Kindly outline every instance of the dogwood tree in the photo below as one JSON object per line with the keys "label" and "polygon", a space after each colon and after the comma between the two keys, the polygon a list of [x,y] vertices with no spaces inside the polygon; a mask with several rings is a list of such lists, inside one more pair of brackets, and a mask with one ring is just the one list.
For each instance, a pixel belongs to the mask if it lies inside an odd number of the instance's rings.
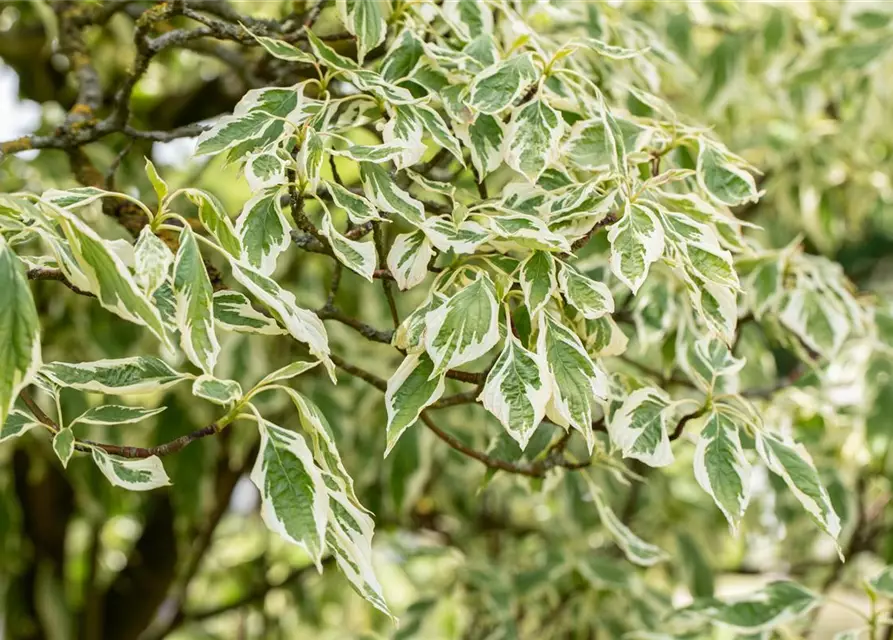
{"label": "dogwood tree", "polygon": [[[40,32],[61,84],[51,92],[68,110],[40,132],[2,143],[5,194],[0,197],[0,378],[7,605],[9,637],[287,637],[348,627],[351,638],[372,629],[398,637],[824,637],[815,613],[845,576],[868,593],[863,623],[840,637],[890,637],[893,588],[888,512],[891,315],[881,272],[855,282],[833,254],[859,220],[840,198],[871,198],[877,220],[889,219],[888,130],[855,114],[883,112],[890,15],[841,5],[747,6],[658,3],[361,0],[237,4],[177,0],[165,3],[65,2],[4,8],[0,22],[13,39]],[[195,159],[172,166],[153,161],[153,144],[193,138]],[[742,595],[715,588],[721,575],[757,572],[765,578]],[[13,48],[3,52],[38,97],[40,77]]]}

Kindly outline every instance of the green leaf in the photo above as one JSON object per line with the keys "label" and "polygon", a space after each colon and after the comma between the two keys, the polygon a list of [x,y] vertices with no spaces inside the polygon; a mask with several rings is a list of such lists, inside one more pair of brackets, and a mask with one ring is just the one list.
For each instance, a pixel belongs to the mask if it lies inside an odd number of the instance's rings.
{"label": "green leaf", "polygon": [[552,391],[552,398],[546,412],[550,419],[565,428],[571,427],[582,433],[590,451],[594,448],[593,416],[597,398],[605,399],[607,395],[608,381],[606,374],[592,362],[576,334],[546,312],[540,312],[538,327],[537,352],[547,362]]}
{"label": "green leaf", "polygon": [[[335,156],[348,158],[356,162],[365,162],[378,164],[390,161],[398,162],[409,150],[407,146],[409,138],[398,138],[394,141],[372,146],[364,145],[350,145],[343,149],[330,148],[330,153]],[[419,126],[415,133],[420,141],[421,135],[421,126]],[[398,129],[394,135],[407,133]],[[416,157],[420,157],[421,151],[417,149]],[[399,120],[392,119],[389,123],[399,122]],[[418,141],[417,146],[422,144]]]}
{"label": "green leaf", "polygon": [[328,520],[329,500],[322,474],[315,464],[310,450],[300,435],[263,420],[259,424],[261,437],[260,450],[250,477],[260,492],[262,501],[261,512],[263,520],[269,529],[288,541],[304,548],[321,571],[321,559],[326,547],[325,534]]}
{"label": "green leaf", "polygon": [[514,112],[506,132],[503,151],[506,164],[535,183],[548,165],[556,161],[558,153],[558,144],[563,134],[564,123],[558,112],[541,99],[534,99]]}
{"label": "green leaf", "polygon": [[276,383],[294,378],[317,366],[319,362],[296,361],[267,375],[257,383],[256,387],[259,387]]}
{"label": "green leaf", "polygon": [[160,458],[153,456],[143,459],[125,459],[110,455],[95,446],[92,451],[92,458],[99,469],[113,485],[132,491],[145,491],[170,485],[169,477],[165,471]]}
{"label": "green leaf", "polygon": [[149,226],[145,226],[141,231],[134,248],[134,262],[136,279],[142,288],[146,295],[152,295],[168,278],[170,274],[170,268],[174,261],[174,255],[169,247],[153,233]]}
{"label": "green leaf", "polygon": [[426,331],[424,340],[425,348],[435,365],[432,377],[438,376],[447,370],[472,361],[487,353],[499,341],[499,328],[495,287],[487,274],[482,272],[475,281],[462,289],[447,300],[445,304],[428,312],[425,318]]}
{"label": "green leaf", "polygon": [[315,191],[318,186],[322,169],[322,165],[325,159],[325,148],[323,139],[312,127],[308,127],[297,158],[298,172],[302,181],[306,182],[310,191]]}
{"label": "green leaf", "polygon": [[433,245],[441,252],[447,252],[451,251],[457,254],[473,254],[479,247],[490,239],[491,233],[474,221],[467,219],[456,225],[450,217],[433,217],[425,220],[422,230]]}
{"label": "green leaf", "polygon": [[411,353],[415,353],[424,350],[424,336],[426,328],[425,320],[427,313],[442,305],[448,298],[434,291],[426,301],[406,317],[394,333],[393,344],[397,348]]}
{"label": "green leaf", "polygon": [[275,187],[258,193],[245,204],[239,217],[236,228],[243,248],[242,258],[255,269],[264,275],[270,275],[275,269],[278,256],[290,246],[290,226],[282,210],[279,187]]}
{"label": "green leaf", "polygon": [[145,159],[145,170],[148,178],[154,189],[160,207],[162,202],[168,193],[169,192],[169,188],[166,182],[160,176],[155,166],[147,156]]}
{"label": "green leaf", "polygon": [[467,41],[483,34],[489,34],[493,32],[493,19],[491,11],[485,2],[478,0],[455,0],[443,3],[443,17],[463,40]]}
{"label": "green leaf", "polygon": [[336,0],[341,20],[348,32],[354,35],[357,41],[357,55],[359,63],[362,64],[366,54],[384,41],[387,30],[386,18],[390,15],[391,5],[389,0]]}
{"label": "green leaf", "polygon": [[614,45],[610,45],[598,39],[589,37],[582,40],[583,44],[600,55],[615,60],[623,60],[639,56],[647,52],[648,48],[636,50]]}
{"label": "green leaf", "polygon": [[406,234],[400,234],[396,236],[387,257],[387,265],[398,286],[402,290],[410,289],[423,281],[427,275],[427,267],[433,255],[431,243],[421,230]]}
{"label": "green leaf", "polygon": [[724,154],[712,144],[702,140],[697,162],[697,174],[699,184],[712,198],[721,203],[730,206],[735,206],[747,201],[755,201],[759,196],[755,182],[752,175],[730,162]]}
{"label": "green leaf", "polygon": [[20,391],[31,382],[41,365],[40,323],[34,301],[29,288],[24,267],[1,234],[0,236],[0,424],[5,425],[7,418]]}
{"label": "green leaf", "polygon": [[478,111],[488,114],[497,114],[511,105],[533,81],[537,79],[539,72],[533,61],[533,57],[530,52],[514,56],[490,66],[477,76],[471,85],[468,102],[469,106]]}
{"label": "green leaf", "polygon": [[240,384],[233,380],[223,380],[215,378],[211,375],[205,374],[196,378],[193,384],[192,391],[193,395],[219,405],[228,406],[238,401],[242,398],[242,390]]}
{"label": "green leaf", "polygon": [[542,355],[527,350],[509,329],[504,349],[493,365],[479,398],[485,408],[498,418],[507,432],[518,444],[523,452],[536,428],[545,416],[546,407],[552,394],[548,367]]}
{"label": "green leaf", "polygon": [[63,468],[67,468],[67,465],[73,454],[76,442],[73,432],[70,428],[63,428],[58,431],[53,438],[52,445],[53,449],[63,466]]}
{"label": "green leaf", "polygon": [[360,162],[362,182],[366,197],[380,209],[386,212],[399,215],[412,225],[421,226],[425,220],[425,212],[423,204],[398,187],[393,178],[386,169],[370,162]]}
{"label": "green leaf", "polygon": [[235,114],[223,117],[211,128],[205,131],[199,136],[196,147],[196,155],[218,154],[246,141],[260,138],[265,132],[276,120],[268,113],[258,110],[253,110],[239,115]]}
{"label": "green leaf", "polygon": [[620,220],[611,226],[608,236],[611,247],[610,265],[613,273],[636,294],[647,276],[650,265],[663,255],[665,238],[663,228],[653,211],[644,206],[627,202],[624,206],[624,213]]}
{"label": "green leaf", "polygon": [[381,219],[373,205],[365,198],[359,195],[353,193],[344,187],[334,182],[326,182],[326,187],[332,198],[334,204],[338,207],[344,209],[352,223],[359,225],[368,222]]}
{"label": "green leaf", "polygon": [[873,591],[887,598],[893,598],[893,566],[889,566],[884,568],[881,572],[870,580],[869,581],[870,586]]}
{"label": "green leaf", "polygon": [[140,291],[124,263],[109,247],[107,243],[78,217],[62,209],[53,209],[67,239],[72,253],[81,271],[87,279],[88,290],[95,295],[103,307],[128,321],[145,326],[164,344],[168,344],[162,320],[157,310],[150,300]]}
{"label": "green leaf", "polygon": [[310,352],[323,362],[333,382],[335,382],[334,365],[329,356],[330,352],[327,335],[322,321],[312,312],[298,306],[294,294],[281,288],[275,281],[252,269],[249,266],[231,262],[233,276],[256,297],[275,314],[292,337],[308,345]]}
{"label": "green leaf", "polygon": [[519,279],[528,313],[532,319],[551,298],[557,288],[557,283],[555,275],[555,262],[551,254],[545,251],[535,251],[521,263]]}
{"label": "green leaf", "polygon": [[426,353],[408,354],[396,371],[389,379],[385,396],[385,404],[388,416],[387,429],[387,444],[385,456],[391,451],[404,431],[418,420],[421,411],[441,397],[445,388],[444,376],[434,374],[434,364]]}
{"label": "green leaf", "polygon": [[328,239],[333,252],[338,261],[353,271],[371,282],[378,262],[375,246],[372,241],[363,242],[352,240],[339,233],[334,227],[330,213],[326,210],[323,215],[321,231]]}
{"label": "green leaf", "polygon": [[823,530],[837,542],[841,529],[841,520],[835,511],[828,493],[822,484],[817,471],[807,451],[803,446],[769,433],[759,432],[756,438],[756,448],[760,456],[771,471],[781,477],[804,508]]}
{"label": "green leaf", "polygon": [[650,387],[634,390],[613,414],[608,423],[608,431],[612,442],[622,450],[623,456],[637,459],[652,467],[661,467],[672,463],[673,459],[667,428],[668,415],[671,408],[671,402],[667,393],[661,389]]}
{"label": "green leaf", "polygon": [[[249,155],[244,164],[244,175],[252,192],[256,192],[285,183],[286,179],[286,171],[289,166],[289,161],[278,148],[273,150]],[[312,134],[308,131],[308,137]]]}
{"label": "green leaf", "polygon": [[594,589],[610,591],[629,589],[632,581],[631,572],[629,566],[621,561],[609,557],[590,554],[576,561],[575,568],[582,578]]}
{"label": "green leaf", "polygon": [[403,169],[419,162],[427,151],[427,146],[423,143],[424,126],[412,105],[399,105],[392,108],[393,112],[382,130],[382,139],[386,145],[403,148],[400,153],[391,158],[397,169]]}
{"label": "green leaf", "polygon": [[458,141],[446,123],[437,111],[426,105],[422,104],[415,104],[410,107],[414,115],[421,123],[425,130],[440,147],[447,150],[458,160],[460,164],[464,165],[464,159],[462,151]]}
{"label": "green leaf", "polygon": [[216,326],[228,331],[247,333],[255,333],[265,335],[282,335],[288,333],[278,325],[274,319],[264,315],[252,307],[248,298],[241,293],[227,290],[214,292],[213,301],[214,316]]}
{"label": "green leaf", "polygon": [[515,213],[510,215],[490,216],[484,220],[493,234],[516,245],[527,248],[536,249],[570,251],[570,245],[565,237],[551,231],[543,220],[534,216],[521,213]]}
{"label": "green leaf", "polygon": [[39,372],[59,386],[80,390],[111,395],[122,395],[151,393],[156,392],[184,380],[187,376],[176,371],[159,358],[148,356],[141,356],[129,358],[101,360],[83,363],[54,362],[44,365]]}
{"label": "green leaf", "polygon": [[593,320],[614,312],[614,302],[609,289],[604,283],[595,281],[583,274],[567,263],[561,263],[558,278],[558,283],[561,291],[568,303],[580,312],[584,318]]}
{"label": "green leaf", "polygon": [[585,476],[589,485],[601,522],[625,555],[629,561],[640,566],[649,567],[667,559],[667,554],[656,546],[644,541],[633,533],[616,515],[605,500],[602,493],[589,477]]}
{"label": "green leaf", "polygon": [[222,205],[215,197],[208,193],[197,189],[186,189],[185,193],[188,199],[194,203],[198,208],[199,219],[202,224],[229,254],[238,259],[242,252],[241,242],[233,226]]}
{"label": "green leaf", "polygon": [[691,595],[695,598],[713,598],[715,591],[715,584],[714,573],[705,555],[706,551],[700,541],[686,531],[679,531],[677,535],[677,548],[679,555],[679,564],[687,578]]}
{"label": "green leaf", "polygon": [[177,324],[181,335],[181,347],[189,360],[207,374],[212,374],[220,350],[220,346],[215,332],[213,312],[213,289],[194,234],[190,227],[185,226],[180,235],[180,243],[173,270],[173,290],[175,295]]}
{"label": "green leaf", "polygon": [[[602,171],[611,167],[617,161],[616,136],[606,124],[605,119],[598,118],[577,122],[572,129],[565,145],[566,153],[573,163],[581,169],[588,171]],[[639,150],[643,145],[646,138],[646,130],[637,124],[623,119],[614,119],[625,151],[629,153]]]}
{"label": "green leaf", "polygon": [[315,64],[315,59],[311,55],[284,41],[268,37],[256,35],[243,25],[241,25],[243,29],[249,33],[266,51],[276,58],[293,62]]}
{"label": "green leaf", "polygon": [[472,163],[479,179],[484,178],[499,167],[503,160],[503,143],[505,136],[504,125],[500,119],[488,114],[480,113],[471,124],[455,123],[456,133],[470,151]]}
{"label": "green leaf", "polygon": [[845,313],[830,296],[821,294],[819,290],[803,285],[790,293],[779,318],[782,324],[795,334],[811,349],[824,356],[829,358],[838,353],[850,332],[850,325]]}
{"label": "green leaf", "polygon": [[412,29],[404,29],[397,37],[384,59],[381,68],[381,75],[386,81],[393,82],[409,77],[417,66],[424,52],[424,44]]}
{"label": "green leaf", "polygon": [[42,426],[35,418],[24,411],[17,409],[12,409],[8,414],[5,421],[0,428],[0,443],[10,439],[18,437],[36,427]]}
{"label": "green leaf", "polygon": [[699,484],[712,498],[728,521],[734,534],[749,502],[751,493],[751,466],[745,457],[739,438],[739,427],[731,414],[715,409],[708,415],[695,450],[694,467],[695,477]]}
{"label": "green leaf", "polygon": [[120,405],[101,405],[87,410],[71,422],[71,427],[78,423],[109,426],[136,423],[163,412],[167,407],[148,408]]}
{"label": "green leaf", "polygon": [[41,199],[63,209],[72,209],[86,206],[104,197],[121,197],[121,194],[94,187],[89,186],[85,187],[77,187],[63,190],[53,189],[46,190],[41,196]]}
{"label": "green leaf", "polygon": [[594,356],[608,357],[619,355],[625,352],[628,345],[629,340],[611,316],[606,315],[594,320],[585,320],[585,342],[587,351]]}
{"label": "green leaf", "polygon": [[758,591],[729,601],[719,603],[714,611],[709,612],[710,620],[726,628],[743,633],[754,633],[774,628],[804,616],[815,608],[820,602],[819,595],[795,583],[788,581],[777,581],[769,584]]}

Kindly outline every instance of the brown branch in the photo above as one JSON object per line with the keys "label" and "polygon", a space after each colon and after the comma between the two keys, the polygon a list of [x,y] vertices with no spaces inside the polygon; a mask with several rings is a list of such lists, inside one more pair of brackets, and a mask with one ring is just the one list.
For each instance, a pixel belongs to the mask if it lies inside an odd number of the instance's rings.
{"label": "brown branch", "polygon": [[[220,427],[216,422],[208,425],[160,445],[145,448],[141,447],[116,445],[86,440],[77,440],[76,450],[83,452],[88,452],[93,448],[99,448],[109,454],[131,459],[141,459],[153,456],[164,456],[176,453],[195,441],[220,432]],[[22,390],[19,396],[33,414],[36,419],[54,432],[58,432],[60,428],[56,421],[49,417],[33,399],[27,390]]]}

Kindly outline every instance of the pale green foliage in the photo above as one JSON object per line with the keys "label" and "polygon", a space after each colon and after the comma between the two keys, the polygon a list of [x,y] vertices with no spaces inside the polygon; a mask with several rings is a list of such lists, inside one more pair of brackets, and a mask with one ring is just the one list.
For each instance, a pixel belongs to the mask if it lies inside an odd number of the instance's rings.
{"label": "pale green foliage", "polygon": [[[620,8],[580,2],[526,3],[449,0],[443,3],[337,0],[337,17],[357,45],[352,58],[308,30],[293,43],[252,33],[264,54],[310,69],[311,77],[291,86],[253,89],[198,138],[197,154],[223,157],[242,172],[252,192],[234,221],[214,196],[194,188],[172,190],[148,160],[145,169],[157,201],[132,246],[102,236],[82,213],[103,197],[131,197],[91,187],[5,197],[0,215],[0,421],[4,441],[41,425],[54,432],[52,447],[64,466],[84,451],[113,485],[142,491],[170,483],[159,457],[119,458],[71,427],[131,425],[165,410],[108,403],[86,410],[68,426],[12,407],[21,390],[30,384],[112,395],[154,394],[186,380],[195,399],[215,406],[214,433],[237,421],[254,421],[261,441],[250,477],[261,496],[263,522],[320,568],[329,554],[359,594],[390,615],[372,560],[373,518],[358,501],[351,476],[365,472],[341,462],[342,433],[329,426],[322,409],[289,386],[320,362],[334,384],[338,366],[385,392],[375,411],[358,405],[392,465],[408,464],[402,449],[419,446],[420,420],[451,404],[480,404],[471,423],[483,433],[487,411],[504,430],[483,453],[432,426],[439,438],[491,468],[543,479],[543,496],[566,482],[576,510],[597,514],[602,536],[581,536],[580,550],[611,540],[634,566],[657,569],[672,554],[635,534],[628,515],[613,511],[610,488],[641,480],[646,468],[680,468],[704,490],[734,532],[747,531],[756,475],[772,472],[840,550],[844,518],[827,485],[830,464],[816,439],[797,434],[801,413],[831,422],[837,408],[819,398],[776,397],[773,350],[785,349],[822,377],[860,349],[879,347],[876,301],[858,296],[838,265],[793,244],[779,250],[734,215],[760,198],[754,169],[706,127],[674,112],[673,69],[681,61],[658,37]],[[163,348],[142,343],[143,355],[78,363],[41,363],[39,320],[22,265],[39,261],[124,321],[143,326]],[[801,619],[820,603],[820,595],[785,580],[734,600],[703,596],[679,611],[639,588],[629,598],[667,620],[667,633],[710,634],[713,627],[758,634]],[[250,380],[214,378],[224,332],[299,344],[310,356]],[[344,266],[371,287],[382,280],[396,330],[393,336],[337,315],[334,302]],[[329,257],[337,270],[326,306],[313,308],[286,283],[285,268],[299,248]],[[385,383],[349,356],[357,333],[330,335],[322,320],[340,320],[373,341],[391,343],[403,353]],[[627,589],[633,581],[615,565],[590,556],[572,562],[592,588]],[[301,431],[270,421],[264,396],[284,390],[300,417]],[[749,102],[747,93],[725,96],[735,60],[713,69],[707,101]],[[891,595],[889,570],[870,583],[874,593]],[[196,205],[195,217],[184,217],[174,202],[181,195]],[[549,518],[559,518],[549,497],[536,496]],[[475,385],[451,397],[453,378]],[[395,301],[390,280],[406,295]]]}

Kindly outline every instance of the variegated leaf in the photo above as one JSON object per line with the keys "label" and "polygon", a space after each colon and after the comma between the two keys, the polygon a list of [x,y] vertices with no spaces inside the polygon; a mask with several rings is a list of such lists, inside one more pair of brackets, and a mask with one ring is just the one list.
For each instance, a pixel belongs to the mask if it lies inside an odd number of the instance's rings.
{"label": "variegated leaf", "polygon": [[555,275],[555,261],[551,254],[545,251],[535,251],[520,264],[519,279],[528,313],[531,318],[535,317],[538,312],[551,298],[557,287],[557,283]]}
{"label": "variegated leaf", "polygon": [[671,400],[664,390],[651,387],[646,387],[632,392],[624,401],[620,408],[614,412],[608,423],[608,431],[613,443],[622,450],[623,456],[637,459],[653,467],[661,467],[670,464],[674,459],[670,444],[667,426],[668,416],[671,412]]}
{"label": "variegated leaf", "polygon": [[236,291],[224,290],[214,293],[213,300],[214,317],[216,326],[228,331],[269,335],[282,335],[288,333],[279,326],[274,319],[265,315],[254,309],[246,296]]}
{"label": "variegated leaf", "polygon": [[170,485],[170,481],[160,459],[156,455],[143,459],[126,459],[111,455],[98,448],[92,448],[92,458],[99,469],[112,485],[133,491],[146,491]]}
{"label": "variegated leaf", "polygon": [[411,233],[397,235],[387,256],[387,264],[390,271],[401,290],[407,290],[422,282],[428,274],[427,268],[433,254],[431,243],[422,231],[416,231]]}
{"label": "variegated leaf", "polygon": [[181,338],[181,347],[191,362],[207,374],[212,374],[220,350],[220,346],[215,332],[213,310],[213,289],[194,234],[190,227],[185,226],[180,235],[180,243],[173,270],[173,287],[176,303],[176,316]]}
{"label": "variegated leaf", "polygon": [[542,99],[536,98],[514,112],[507,129],[503,144],[503,154],[506,162],[510,167],[526,176],[530,182],[535,183],[548,165],[556,160],[559,142],[563,134],[564,122],[560,114]]}
{"label": "variegated leaf", "polygon": [[398,187],[386,169],[370,162],[360,162],[361,176],[366,197],[380,209],[386,212],[399,215],[411,224],[418,226],[423,224],[425,220],[425,212],[423,204]]}
{"label": "variegated leaf", "polygon": [[559,271],[558,282],[561,291],[568,303],[582,314],[584,318],[593,320],[614,312],[614,302],[610,291],[604,283],[593,280],[569,264],[562,263]]}
{"label": "variegated leaf", "polygon": [[149,226],[145,226],[141,231],[134,248],[135,271],[136,279],[147,295],[152,295],[168,278],[170,274],[170,269],[174,261],[174,254],[166,244],[154,234]]}
{"label": "variegated leaf", "polygon": [[187,378],[185,374],[177,372],[159,358],[148,356],[138,356],[129,358],[101,360],[92,362],[78,363],[50,362],[41,368],[40,373],[54,383],[62,387],[111,395],[131,395],[157,392]]}
{"label": "variegated leaf", "polygon": [[740,442],[739,427],[735,422],[733,414],[714,409],[707,417],[704,427],[699,437],[695,451],[694,470],[695,477],[699,484],[712,498],[728,521],[733,532],[737,531],[738,524],[743,516],[750,500],[751,490],[751,466],[745,456]]}
{"label": "variegated leaf", "polygon": [[349,239],[335,229],[330,214],[326,210],[323,215],[321,232],[328,238],[332,250],[339,262],[371,282],[377,263],[377,255],[374,243],[370,241],[362,242]]}
{"label": "variegated leaf", "polygon": [[538,76],[539,72],[533,61],[533,57],[530,52],[510,57],[489,67],[477,76],[471,85],[468,103],[475,110],[488,114],[496,114],[509,107]]}
{"label": "variegated leaf", "polygon": [[385,397],[385,404],[388,416],[387,429],[387,444],[385,452],[386,457],[405,430],[417,421],[421,412],[442,396],[445,388],[444,375],[434,374],[434,364],[427,353],[414,354],[410,353],[404,360],[388,381]]}
{"label": "variegated leaf", "polygon": [[193,395],[219,405],[228,406],[233,404],[242,398],[242,390],[240,384],[233,380],[222,380],[206,374],[198,377],[193,381],[192,390]]}
{"label": "variegated leaf", "polygon": [[613,273],[636,294],[647,276],[650,265],[662,256],[664,249],[664,230],[653,211],[644,206],[627,202],[624,206],[624,213],[620,220],[611,226],[608,236],[611,247],[610,265]]}
{"label": "variegated leaf", "polygon": [[260,192],[246,202],[239,217],[236,228],[243,248],[242,258],[255,269],[264,275],[269,275],[274,271],[278,256],[287,249],[290,243],[290,226],[282,210],[279,187],[274,187]]}

